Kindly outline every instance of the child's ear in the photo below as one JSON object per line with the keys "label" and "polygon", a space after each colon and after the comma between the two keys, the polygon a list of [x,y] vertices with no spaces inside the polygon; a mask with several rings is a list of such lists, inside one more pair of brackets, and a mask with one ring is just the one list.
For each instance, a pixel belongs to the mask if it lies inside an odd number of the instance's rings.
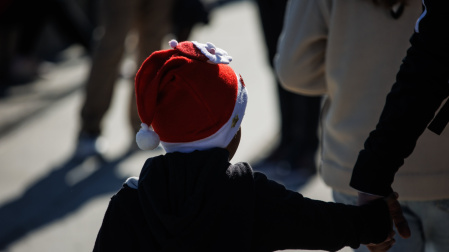
{"label": "child's ear", "polygon": [[241,126],[231,141],[225,149],[228,150],[229,154],[229,161],[232,159],[238,148],[240,142],[241,136]]}

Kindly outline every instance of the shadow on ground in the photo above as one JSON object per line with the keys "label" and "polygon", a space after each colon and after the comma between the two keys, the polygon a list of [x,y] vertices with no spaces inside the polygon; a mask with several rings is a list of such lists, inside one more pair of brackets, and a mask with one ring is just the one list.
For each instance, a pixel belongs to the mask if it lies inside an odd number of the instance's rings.
{"label": "shadow on ground", "polygon": [[[120,163],[133,155],[134,151],[130,151],[115,160],[109,162],[98,156],[89,157],[84,159],[75,158],[71,158],[59,166],[54,168],[48,175],[29,187],[21,197],[8,202],[0,207],[0,250],[4,249],[9,245],[32,231],[57,220],[75,211],[86,202],[95,197],[107,194],[111,194],[119,190],[126,179],[125,177],[119,177],[118,173],[116,169]],[[88,176],[84,177],[75,174],[81,169],[85,171],[90,171]]]}

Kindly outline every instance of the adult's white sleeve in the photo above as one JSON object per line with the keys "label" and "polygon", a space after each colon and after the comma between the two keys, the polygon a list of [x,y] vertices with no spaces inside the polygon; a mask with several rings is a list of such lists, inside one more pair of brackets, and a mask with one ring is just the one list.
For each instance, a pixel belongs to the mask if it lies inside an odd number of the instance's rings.
{"label": "adult's white sleeve", "polygon": [[325,69],[325,61],[327,38],[330,15],[330,10],[332,6],[332,0],[290,0],[287,5],[283,30],[279,38],[277,52],[274,63],[277,76],[284,88],[292,92],[312,96],[326,94]]}

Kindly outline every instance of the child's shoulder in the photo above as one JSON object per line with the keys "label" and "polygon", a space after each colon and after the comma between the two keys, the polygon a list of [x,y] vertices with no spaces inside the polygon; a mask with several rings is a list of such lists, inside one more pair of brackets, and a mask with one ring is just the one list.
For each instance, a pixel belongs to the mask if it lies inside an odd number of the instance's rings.
{"label": "child's shoulder", "polygon": [[248,163],[244,162],[240,162],[238,163],[232,164],[228,167],[227,172],[228,175],[232,177],[237,176],[241,176],[248,175],[252,176],[253,175],[253,171],[251,166]]}

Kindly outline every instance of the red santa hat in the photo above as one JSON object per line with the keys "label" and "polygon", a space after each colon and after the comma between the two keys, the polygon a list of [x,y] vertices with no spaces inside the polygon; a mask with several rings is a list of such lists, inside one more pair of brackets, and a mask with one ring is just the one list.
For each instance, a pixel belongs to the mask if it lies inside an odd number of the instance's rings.
{"label": "red santa hat", "polygon": [[[228,65],[233,59],[224,50],[217,48],[212,43],[202,44],[195,41],[179,43],[173,40],[169,42],[172,49],[157,51],[152,54],[145,60],[137,73],[135,80],[135,86],[137,105],[139,116],[142,122],[142,127],[136,136],[136,142],[141,149],[147,150],[156,148],[160,143],[167,152],[191,152],[195,150],[203,150],[215,147],[226,147],[238,131],[245,112],[247,101],[247,92],[242,78]],[[153,130],[148,126],[152,126]]]}

